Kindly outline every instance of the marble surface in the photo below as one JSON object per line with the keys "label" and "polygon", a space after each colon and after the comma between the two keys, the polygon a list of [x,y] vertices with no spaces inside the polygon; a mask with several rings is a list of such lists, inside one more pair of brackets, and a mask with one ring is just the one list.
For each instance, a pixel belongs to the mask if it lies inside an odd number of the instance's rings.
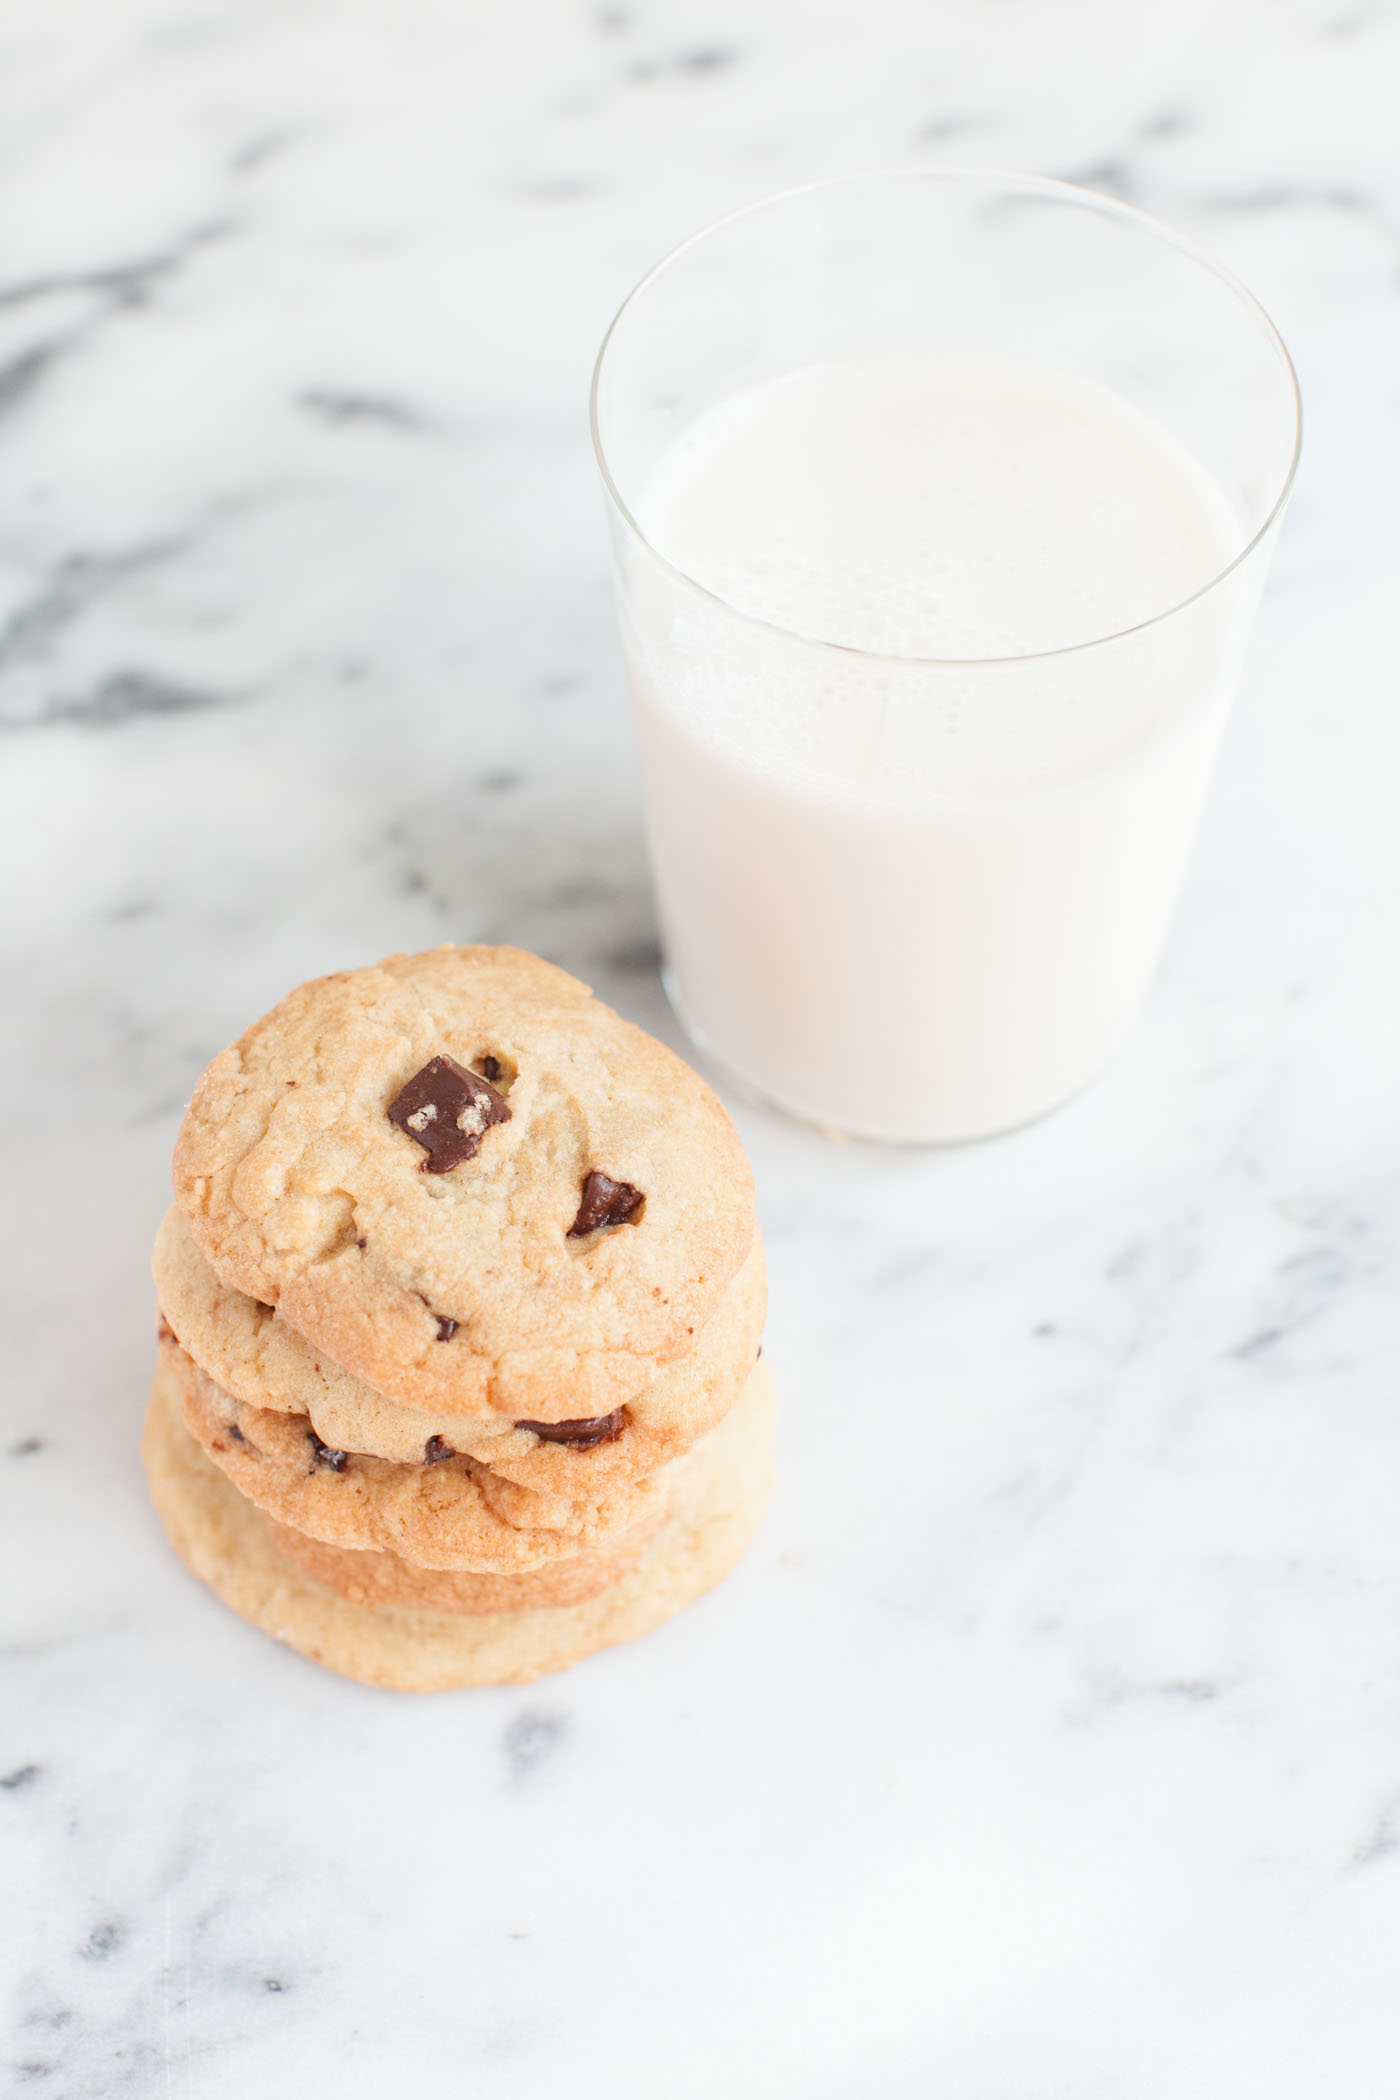
{"label": "marble surface", "polygon": [[[221,2096],[759,2096],[759,2100],[1371,2100],[1400,2078],[1400,1399],[1395,604],[1400,448],[1400,14],[1380,0],[1180,0],[1168,11],[1072,0],[577,4],[496,0],[9,0],[0,25],[0,897],[6,956],[0,1802],[5,2092],[205,2100]],[[735,202],[826,170],[900,162],[1012,166],[1095,183],[1165,216],[1247,277],[1295,350],[1310,417],[1305,467],[1159,992],[1112,1074],[1067,1112],[1013,1139],[939,1157],[839,1149],[740,1103],[772,1256],[771,1349],[787,1398],[778,1496],[744,1571],[664,1634],[533,1688],[415,1702],[342,1684],[244,1628],[183,1575],[147,1507],[135,1449],[152,1344],[147,1255],[180,1108],[203,1061],[301,976],[452,936],[537,946],[667,1037],[584,404],[592,352],[614,304],[657,252]]]}

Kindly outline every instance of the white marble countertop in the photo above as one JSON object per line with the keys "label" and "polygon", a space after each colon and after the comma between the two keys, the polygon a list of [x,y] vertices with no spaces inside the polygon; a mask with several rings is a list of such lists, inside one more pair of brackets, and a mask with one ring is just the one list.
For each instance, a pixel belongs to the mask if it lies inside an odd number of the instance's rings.
{"label": "white marble countertop", "polygon": [[[1372,2100],[1400,2081],[1400,1392],[1395,597],[1400,457],[1400,14],[1381,0],[1180,0],[1168,11],[1085,0],[718,1],[10,0],[0,27],[0,827],[7,1005],[0,1142],[6,1284],[0,1805],[6,1998],[0,2090],[54,2096],[750,2100]],[[584,405],[591,355],[613,305],[657,252],[737,201],[828,170],[898,162],[1008,166],[1079,177],[1139,202],[1202,241],[1260,292],[1297,354],[1310,419],[1305,468],[1159,993],[1110,1077],[1068,1111],[1011,1141],[932,1157],[840,1149],[740,1104],[772,1256],[771,1352],[787,1401],[775,1507],[742,1573],[663,1634],[535,1688],[416,1701],[343,1684],[245,1628],[182,1573],[147,1506],[136,1451],[153,1328],[146,1260],[181,1104],[206,1057],[304,975],[453,937],[537,946],[667,1037]]]}

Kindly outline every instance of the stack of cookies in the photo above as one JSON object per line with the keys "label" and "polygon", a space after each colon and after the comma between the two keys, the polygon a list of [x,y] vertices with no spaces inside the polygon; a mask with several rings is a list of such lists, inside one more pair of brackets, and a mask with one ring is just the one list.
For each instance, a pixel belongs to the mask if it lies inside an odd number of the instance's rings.
{"label": "stack of cookies", "polygon": [[560,970],[513,948],[447,947],[305,984],[213,1062],[199,1083],[176,1144],[174,1196],[154,1253],[161,1342],[144,1448],[154,1501],[180,1555],[236,1612],[327,1666],[368,1682],[417,1691],[528,1679],[656,1626],[720,1579],[743,1553],[767,1498],[773,1398],[759,1349],[766,1290],[748,1164],[724,1108],[690,1068]]}

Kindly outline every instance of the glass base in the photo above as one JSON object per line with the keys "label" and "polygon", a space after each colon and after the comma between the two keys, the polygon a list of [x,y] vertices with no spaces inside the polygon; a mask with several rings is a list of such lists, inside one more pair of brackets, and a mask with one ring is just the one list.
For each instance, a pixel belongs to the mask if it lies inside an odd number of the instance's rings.
{"label": "glass base", "polygon": [[772,1111],[834,1144],[890,1151],[942,1151],[991,1142],[1025,1130],[1068,1107],[1095,1084],[1117,1053],[1121,1039],[1115,1042],[1103,1060],[1083,1079],[1043,1107],[985,1130],[955,1137],[935,1138],[900,1138],[838,1128],[795,1107],[766,1090],[720,1052],[689,1014],[669,964],[663,958],[660,973],[667,999],[687,1036],[727,1088],[751,1105]]}

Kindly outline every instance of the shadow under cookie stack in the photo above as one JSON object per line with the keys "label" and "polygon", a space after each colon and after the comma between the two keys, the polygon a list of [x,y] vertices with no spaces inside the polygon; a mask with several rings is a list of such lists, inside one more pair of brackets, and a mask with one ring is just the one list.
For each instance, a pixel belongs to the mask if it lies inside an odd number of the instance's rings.
{"label": "shadow under cookie stack", "polygon": [[744,1552],[768,1498],[774,1395],[759,1352],[766,1288],[749,1171],[736,1132],[712,1091],[665,1047],[600,1004],[578,980],[520,950],[446,947],[305,984],[208,1067],[175,1146],[175,1197],[154,1250],[161,1339],[144,1446],[153,1499],[185,1563],[243,1617],[333,1670],[374,1684],[421,1691],[529,1679],[654,1628],[722,1578]]}

